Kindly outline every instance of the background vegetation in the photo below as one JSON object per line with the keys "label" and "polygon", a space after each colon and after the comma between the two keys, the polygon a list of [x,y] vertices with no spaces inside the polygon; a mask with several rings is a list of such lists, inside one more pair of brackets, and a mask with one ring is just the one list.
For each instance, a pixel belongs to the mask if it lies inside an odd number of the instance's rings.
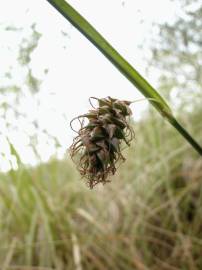
{"label": "background vegetation", "polygon": [[[104,187],[100,186],[93,190],[88,190],[78,174],[67,155],[63,161],[54,159],[33,168],[24,165],[13,143],[8,138],[10,153],[13,158],[16,168],[0,175],[0,269],[47,269],[74,269],[78,270],[87,269],[97,270],[114,269],[136,269],[140,270],[151,269],[157,270],[164,269],[202,269],[202,260],[201,256],[202,244],[202,190],[201,186],[202,174],[202,160],[170,125],[163,120],[150,108],[139,123],[134,124],[136,138],[131,148],[126,150],[127,161],[121,166],[117,175],[112,178],[112,182]],[[160,25],[160,43],[154,41],[153,46],[153,54],[151,63],[155,69],[159,63],[160,87],[161,91],[170,98],[171,103],[177,103],[176,113],[179,119],[201,144],[202,133],[201,124],[202,115],[201,100],[201,80],[200,73],[202,58],[200,50],[200,18],[202,10],[200,1],[180,1],[183,6],[184,14],[171,25]],[[32,95],[37,95],[38,79],[34,78],[28,68],[29,64],[29,53],[37,45],[37,41],[40,37],[33,26],[32,43],[27,42],[26,53],[21,52],[20,64],[26,67]],[[5,103],[1,103],[1,112],[6,122],[8,110],[15,110],[6,98],[11,95],[20,100],[21,89],[14,91],[10,88],[1,88],[0,96],[4,97]],[[12,123],[8,124],[8,128],[13,128]],[[32,141],[37,143],[37,139]]]}

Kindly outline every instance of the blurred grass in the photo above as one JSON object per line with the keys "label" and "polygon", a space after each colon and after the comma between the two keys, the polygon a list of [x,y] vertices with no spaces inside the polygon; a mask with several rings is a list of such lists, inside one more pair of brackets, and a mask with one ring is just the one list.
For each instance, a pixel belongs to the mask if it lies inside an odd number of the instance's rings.
{"label": "blurred grass", "polygon": [[[133,269],[143,270],[154,269],[202,269],[202,218],[201,214],[202,206],[202,160],[180,136],[174,131],[172,127],[155,114],[148,117],[135,125],[136,138],[131,148],[125,151],[127,161],[121,166],[117,175],[112,178],[112,182],[104,187],[100,186],[93,190],[88,189],[78,175],[73,164],[67,160],[61,161],[53,160],[46,164],[42,164],[35,168],[28,168],[19,163],[19,170],[0,175],[0,270],[25,269],[29,270],[72,269],[80,270]],[[201,120],[202,112],[181,117],[181,122],[186,124],[191,133],[201,142],[202,135]]]}

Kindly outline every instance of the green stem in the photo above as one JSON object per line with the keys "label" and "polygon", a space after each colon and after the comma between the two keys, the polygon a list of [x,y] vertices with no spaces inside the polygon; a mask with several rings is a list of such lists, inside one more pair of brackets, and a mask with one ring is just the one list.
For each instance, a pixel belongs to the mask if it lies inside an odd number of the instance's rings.
{"label": "green stem", "polygon": [[169,120],[170,122],[178,131],[192,146],[201,156],[202,154],[202,148],[192,137],[187,131],[187,130],[183,128],[177,120],[173,118],[172,120]]}
{"label": "green stem", "polygon": [[97,31],[93,26],[72,7],[64,0],[46,0],[53,6],[71,23],[99,49],[119,70],[135,87],[139,89],[144,96],[149,99],[150,103],[165,117],[192,146],[201,156],[202,154],[202,148],[177,121],[172,114],[171,110],[168,105],[164,100],[152,86],[128,63]]}

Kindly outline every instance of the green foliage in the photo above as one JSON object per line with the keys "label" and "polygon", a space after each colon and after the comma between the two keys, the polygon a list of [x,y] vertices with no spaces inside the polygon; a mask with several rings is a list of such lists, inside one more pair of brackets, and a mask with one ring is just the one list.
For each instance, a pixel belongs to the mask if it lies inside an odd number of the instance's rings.
{"label": "green foliage", "polygon": [[160,79],[160,87],[164,93],[172,95],[175,90],[175,97],[171,101],[175,102],[177,96],[180,109],[185,108],[193,108],[192,103],[194,103],[194,107],[201,106],[202,94],[202,55],[201,51],[202,41],[202,4],[200,0],[182,0],[180,1],[175,1],[181,3],[180,15],[176,18],[174,22],[162,24],[158,26],[159,30],[159,36],[153,41],[152,46],[153,55],[151,63],[155,68],[158,68],[158,72],[161,74]]}
{"label": "green foliage", "polygon": [[[3,31],[10,31],[10,35],[14,35],[18,33],[20,37],[20,47],[17,51],[18,56],[18,66],[14,69],[18,68],[20,72],[21,70],[25,70],[27,74],[24,82],[24,86],[27,86],[26,90],[22,91],[22,85],[15,83],[13,79],[12,68],[8,71],[5,70],[5,74],[3,74],[4,78],[9,79],[7,83],[0,87],[0,99],[5,101],[0,104],[0,108],[5,117],[4,120],[7,125],[7,119],[6,115],[10,113],[10,114],[14,113],[16,117],[16,121],[19,116],[24,117],[21,107],[21,98],[25,96],[26,93],[23,91],[31,92],[33,95],[39,91],[40,81],[32,73],[32,71],[29,66],[31,59],[31,55],[38,45],[39,40],[41,36],[41,34],[35,30],[36,27],[34,23],[31,27],[31,34],[28,38],[24,36],[22,32],[22,28],[17,28],[9,25],[4,27]],[[11,52],[13,44],[6,45],[11,47]]]}
{"label": "green foliage", "polygon": [[19,63],[23,66],[27,66],[31,61],[31,55],[32,53],[36,48],[38,44],[39,40],[41,36],[41,34],[37,31],[36,30],[36,26],[34,23],[31,27],[32,31],[31,37],[28,39],[24,39],[23,38],[22,43],[20,46],[18,59]]}
{"label": "green foliage", "polygon": [[[202,236],[201,231],[202,221],[201,217],[202,195],[201,183],[202,175],[202,166],[201,159],[189,150],[188,146],[171,127],[153,114],[150,118],[146,118],[135,126],[136,139],[131,148],[124,153],[127,160],[119,169],[119,173],[113,177],[113,181],[103,187],[99,186],[93,190],[89,190],[69,162],[52,160],[47,164],[42,164],[35,168],[27,168],[21,165],[19,170],[0,175],[0,264],[3,269],[32,269],[38,268],[63,270],[82,269],[140,270],[145,269],[202,269],[201,253],[202,245]],[[189,127],[198,140],[202,137],[202,131],[198,120],[202,118],[202,112],[198,112],[194,115],[189,115],[180,121],[193,123]]]}
{"label": "green foliage", "polygon": [[27,77],[26,79],[26,83],[30,90],[33,94],[38,92],[39,90],[39,88],[41,81],[36,78],[32,73],[31,69],[28,69]]}
{"label": "green foliage", "polygon": [[[2,74],[3,79],[0,83],[0,112],[1,122],[0,141],[5,141],[5,148],[9,148],[8,140],[15,145],[16,137],[20,136],[26,137],[30,144],[35,155],[37,160],[39,157],[39,153],[37,153],[38,137],[38,132],[42,130],[47,142],[50,138],[50,136],[46,130],[39,123],[38,116],[34,116],[33,110],[36,105],[38,109],[41,106],[39,98],[37,95],[40,89],[41,80],[34,76],[31,66],[32,55],[38,45],[41,35],[36,29],[36,24],[32,24],[31,26],[16,27],[11,25],[0,24],[0,31],[2,31],[7,39],[3,41],[6,45],[2,47],[9,47],[8,55],[15,53],[14,54],[17,61],[9,62],[9,69],[5,69],[5,74]],[[5,153],[6,152],[0,148],[0,158],[8,159],[7,155],[12,155],[17,162],[16,156],[12,154],[12,151]],[[28,109],[26,109],[24,105],[27,101],[30,102],[31,98],[33,106]],[[29,134],[30,125],[32,127],[33,135]],[[10,42],[13,38],[17,44]],[[46,68],[43,74],[47,74],[48,70]],[[57,138],[52,138],[57,144]],[[18,79],[22,77],[22,81]],[[17,75],[17,83],[16,80],[16,73]],[[5,128],[7,132],[4,132]],[[15,136],[11,135],[15,133]],[[9,31],[9,33],[4,33]]]}

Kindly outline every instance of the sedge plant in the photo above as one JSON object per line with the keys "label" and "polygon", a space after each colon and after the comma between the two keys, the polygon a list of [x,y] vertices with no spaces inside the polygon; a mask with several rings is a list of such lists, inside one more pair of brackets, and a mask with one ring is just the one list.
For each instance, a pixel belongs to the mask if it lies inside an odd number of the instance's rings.
{"label": "sedge plant", "polygon": [[167,119],[170,124],[181,134],[200,155],[202,155],[202,148],[197,142],[181,124],[177,120],[174,116],[169,106],[161,96],[147,81],[144,77],[140,75],[136,69],[120,55],[102,35],[82,16],[67,2],[64,0],[46,0],[54,7],[73,25],[90,41],[99,49],[124,76],[142,93],[159,112],[163,117]]}

